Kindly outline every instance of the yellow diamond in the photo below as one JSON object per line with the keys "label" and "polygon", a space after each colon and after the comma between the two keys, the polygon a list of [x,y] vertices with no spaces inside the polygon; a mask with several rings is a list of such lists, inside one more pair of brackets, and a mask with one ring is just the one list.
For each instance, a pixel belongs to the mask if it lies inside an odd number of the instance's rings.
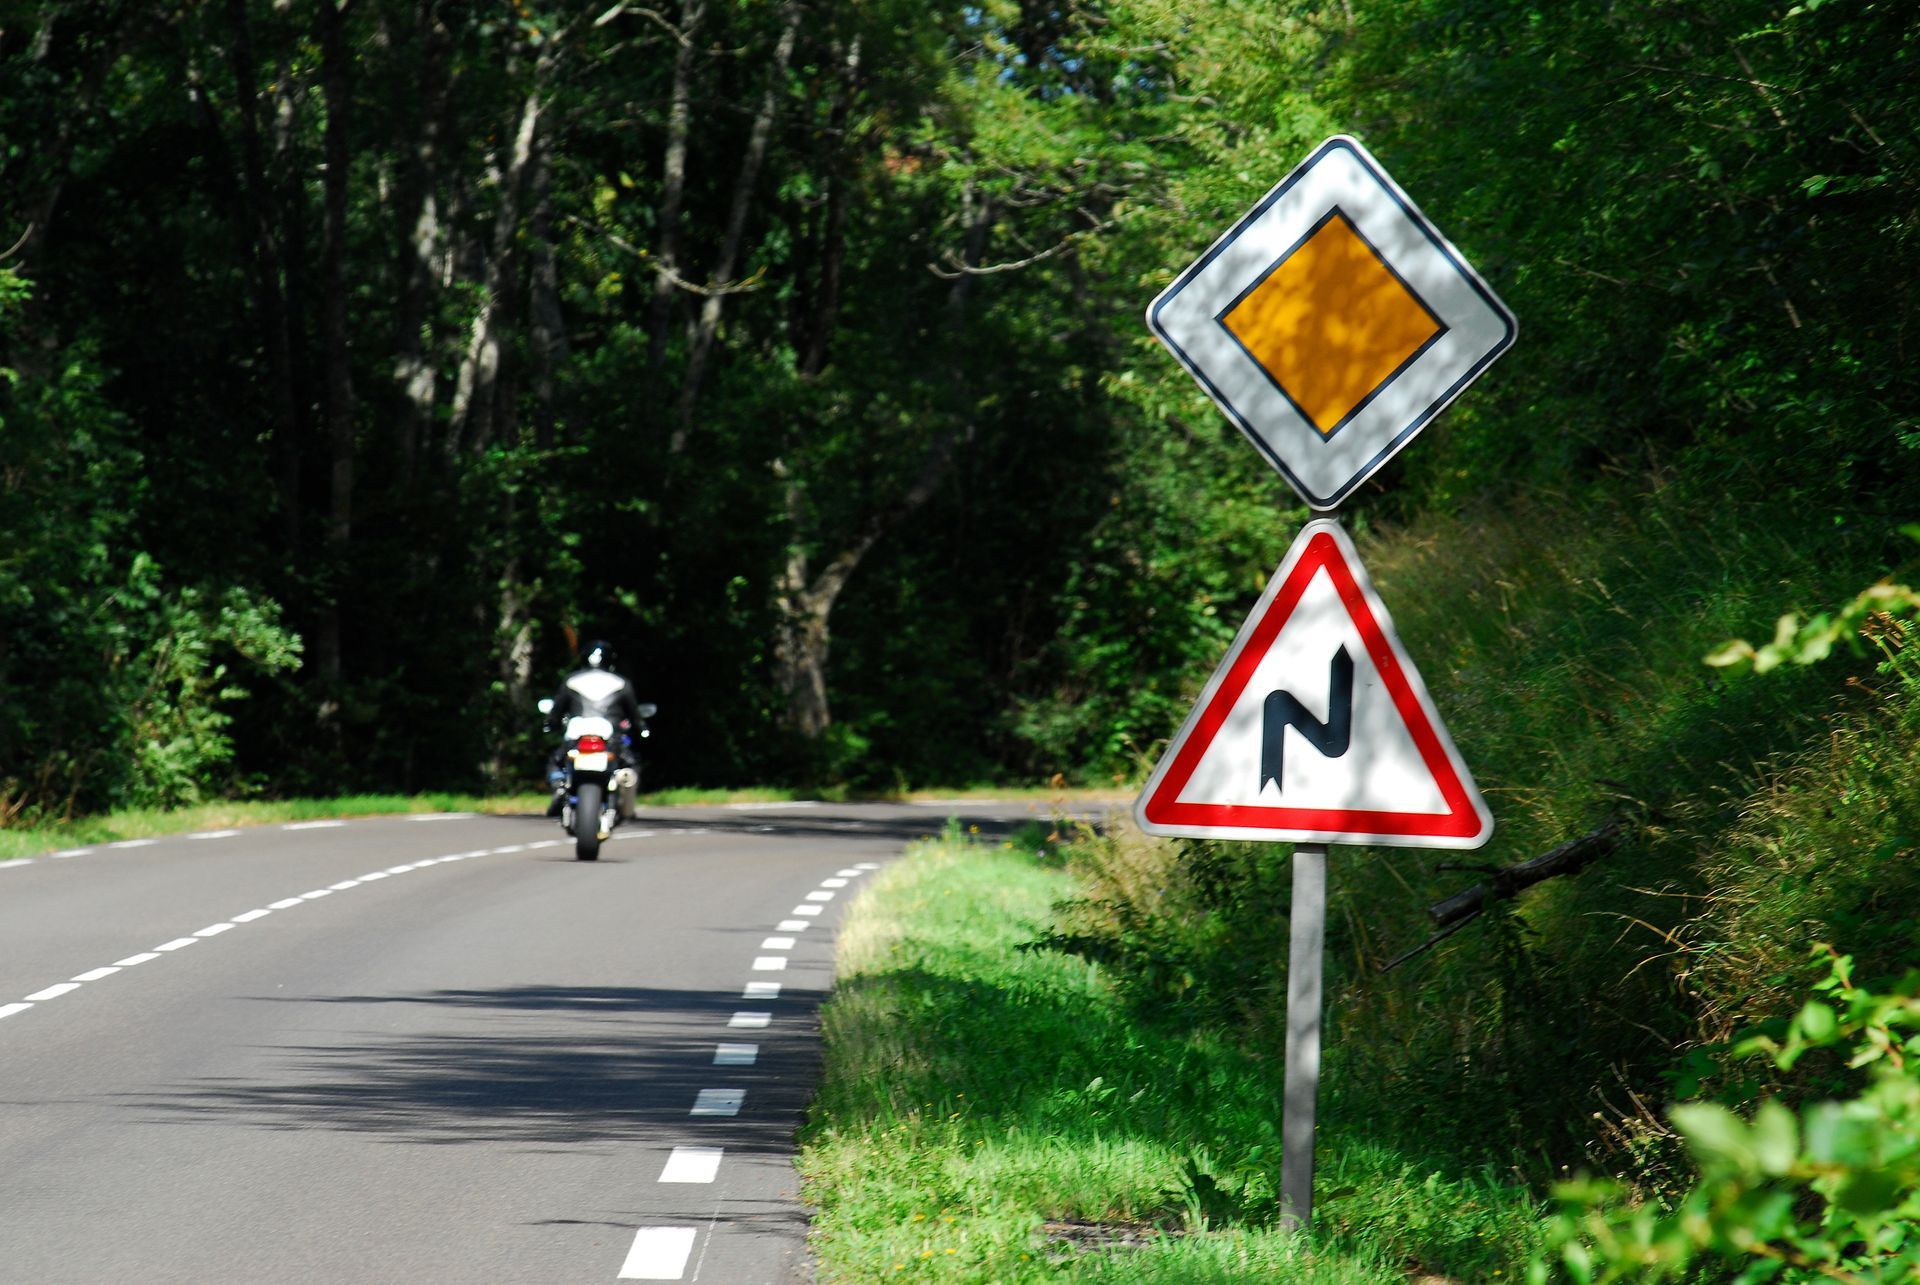
{"label": "yellow diamond", "polygon": [[1330,435],[1445,329],[1435,316],[1379,256],[1338,209],[1218,318],[1322,435]]}

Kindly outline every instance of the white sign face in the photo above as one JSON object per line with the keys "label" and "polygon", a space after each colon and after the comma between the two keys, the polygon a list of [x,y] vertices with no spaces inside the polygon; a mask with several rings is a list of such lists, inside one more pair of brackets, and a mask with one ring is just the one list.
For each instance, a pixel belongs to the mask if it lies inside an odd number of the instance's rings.
{"label": "white sign face", "polygon": [[1411,439],[1514,341],[1518,323],[1489,287],[1355,139],[1339,135],[1324,143],[1157,297],[1147,311],[1148,326],[1315,510],[1331,510]]}
{"label": "white sign face", "polygon": [[1477,848],[1492,835],[1492,818],[1342,527],[1323,518],[1306,525],[1146,785],[1136,805],[1136,817],[1145,832],[1170,836],[1449,848]]}

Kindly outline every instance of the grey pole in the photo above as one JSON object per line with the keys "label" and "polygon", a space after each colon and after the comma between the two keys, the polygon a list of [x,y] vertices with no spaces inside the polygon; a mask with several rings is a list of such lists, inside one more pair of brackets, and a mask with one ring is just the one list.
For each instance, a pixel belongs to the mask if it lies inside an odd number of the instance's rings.
{"label": "grey pole", "polygon": [[1280,1226],[1283,1230],[1304,1231],[1311,1227],[1314,1163],[1314,1141],[1320,1061],[1323,996],[1323,951],[1326,903],[1327,847],[1302,844],[1294,848],[1286,1020]]}

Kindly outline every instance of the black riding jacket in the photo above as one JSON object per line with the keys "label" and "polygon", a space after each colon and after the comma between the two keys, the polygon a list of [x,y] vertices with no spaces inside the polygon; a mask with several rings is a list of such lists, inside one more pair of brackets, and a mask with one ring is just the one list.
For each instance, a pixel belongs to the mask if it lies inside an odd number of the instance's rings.
{"label": "black riding jacket", "polygon": [[605,669],[584,668],[568,675],[555,694],[553,709],[546,718],[549,730],[563,730],[569,718],[578,716],[606,718],[613,726],[616,733],[638,727],[641,721],[635,689],[626,678]]}

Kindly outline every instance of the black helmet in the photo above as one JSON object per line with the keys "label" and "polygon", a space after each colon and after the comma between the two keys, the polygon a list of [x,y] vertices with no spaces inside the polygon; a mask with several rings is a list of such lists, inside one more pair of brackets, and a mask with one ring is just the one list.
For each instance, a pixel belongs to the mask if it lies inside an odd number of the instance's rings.
{"label": "black helmet", "polygon": [[584,667],[597,670],[611,670],[618,658],[611,644],[603,640],[595,640],[586,645],[580,655],[580,662]]}

